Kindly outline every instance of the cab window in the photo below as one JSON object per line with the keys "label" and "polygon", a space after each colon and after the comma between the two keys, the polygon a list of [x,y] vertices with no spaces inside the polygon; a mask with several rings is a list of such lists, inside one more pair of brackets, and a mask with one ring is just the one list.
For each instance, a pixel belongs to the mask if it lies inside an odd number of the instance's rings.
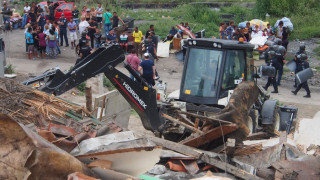
{"label": "cab window", "polygon": [[193,96],[204,97],[217,97],[218,83],[219,78],[218,77],[219,75],[223,52],[222,50],[209,49],[191,48],[189,51],[185,78],[183,87],[182,89],[184,94]]}
{"label": "cab window", "polygon": [[245,72],[245,66],[246,64],[245,59],[245,55],[243,50],[227,50],[226,55],[226,59],[224,69],[222,85],[222,90],[234,89],[237,85],[235,82],[235,80],[239,80],[241,81]]}

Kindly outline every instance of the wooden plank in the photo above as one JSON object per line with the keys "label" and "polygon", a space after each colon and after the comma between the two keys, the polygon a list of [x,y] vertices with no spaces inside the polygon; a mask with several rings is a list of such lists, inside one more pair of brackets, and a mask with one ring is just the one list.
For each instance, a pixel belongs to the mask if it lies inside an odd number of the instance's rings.
{"label": "wooden plank", "polygon": [[100,113],[99,120],[102,121],[103,112],[105,107],[106,95],[103,97],[102,106],[101,104],[101,109]]}
{"label": "wooden plank", "polygon": [[177,116],[179,120],[191,126],[194,126],[194,123],[190,120],[182,115],[178,113],[176,113]]}
{"label": "wooden plank", "polygon": [[90,112],[92,112],[93,108],[92,107],[92,91],[91,86],[86,86],[85,89],[86,104],[86,109]]}
{"label": "wooden plank", "polygon": [[198,129],[200,120],[201,119],[197,118],[195,119],[195,123],[194,127]]}
{"label": "wooden plank", "polygon": [[178,124],[183,126],[187,128],[188,129],[193,130],[191,131],[197,132],[201,134],[202,134],[204,133],[200,130],[191,126],[180,121],[179,120],[172,117],[166,114],[162,113],[162,117],[166,118],[166,119]]}
{"label": "wooden plank", "polygon": [[[230,133],[236,131],[234,130],[238,129],[237,125],[233,124],[229,124],[231,125],[223,125],[212,129],[199,136],[189,139],[186,140],[181,142],[182,144],[193,147],[198,147],[205,144],[210,142],[221,137],[223,136],[221,135],[226,135]],[[222,128],[222,132],[221,130]]]}
{"label": "wooden plank", "polygon": [[192,113],[181,111],[176,111],[179,113],[184,114],[198,118],[201,120],[209,120],[211,122],[215,123],[219,123],[219,122],[223,124],[232,124],[232,122],[227,121],[211,117],[208,117],[199,115]]}
{"label": "wooden plank", "polygon": [[235,176],[246,180],[253,179],[258,180],[262,180],[262,178],[258,177],[247,172],[239,168],[222,161],[214,158],[220,156],[217,154],[212,152],[204,151],[197,149],[184,145],[173,142],[155,137],[148,136],[147,138],[149,139],[158,145],[166,148],[180,153],[188,156],[196,158],[203,161],[204,162],[212,165],[229,173],[234,175]]}

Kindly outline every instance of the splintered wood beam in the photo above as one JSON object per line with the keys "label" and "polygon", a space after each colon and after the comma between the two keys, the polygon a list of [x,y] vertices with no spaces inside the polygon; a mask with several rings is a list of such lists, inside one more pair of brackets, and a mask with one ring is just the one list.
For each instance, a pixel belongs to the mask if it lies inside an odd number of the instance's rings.
{"label": "splintered wood beam", "polygon": [[205,144],[217,139],[223,136],[233,132],[238,129],[238,126],[235,124],[230,124],[228,125],[224,125],[217,127],[214,128],[206,132],[201,135],[191,138],[181,142],[181,144],[183,144],[192,147],[198,147]]}
{"label": "splintered wood beam", "polygon": [[180,111],[176,111],[179,113],[184,114],[198,118],[201,120],[207,120],[213,123],[219,123],[219,122],[223,124],[232,124],[232,122],[227,121],[211,117],[208,117],[192,113],[188,112]]}
{"label": "splintered wood beam", "polygon": [[166,114],[162,113],[162,117],[166,118],[166,119],[178,124],[183,126],[186,127],[186,128],[198,133],[202,134],[204,133],[200,130],[196,128],[194,128],[194,127],[182,122],[177,119],[170,116]]}

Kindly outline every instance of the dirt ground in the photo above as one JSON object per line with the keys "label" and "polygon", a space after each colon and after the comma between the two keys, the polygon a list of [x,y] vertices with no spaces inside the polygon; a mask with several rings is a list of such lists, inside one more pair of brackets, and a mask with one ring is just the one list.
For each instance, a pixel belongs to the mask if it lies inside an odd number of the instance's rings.
{"label": "dirt ground", "polygon": [[[42,73],[47,69],[59,66],[62,71],[67,70],[72,66],[73,66],[76,60],[76,55],[70,47],[61,47],[62,54],[55,59],[43,59],[29,60],[25,51],[25,47],[24,30],[15,30],[12,32],[7,32],[5,36],[7,64],[13,64],[15,71],[18,74],[17,81],[21,81],[26,79],[31,75],[38,75]],[[279,100],[282,104],[299,108],[298,113],[298,119],[305,118],[312,118],[316,112],[320,110],[320,90],[319,85],[315,86],[311,86],[312,98],[309,99],[301,97],[306,93],[303,89],[295,96],[291,93],[293,82],[292,80],[284,80],[279,88],[279,94],[271,94],[271,98]],[[171,92],[180,88],[181,75],[183,68],[183,63],[177,60],[172,53],[169,58],[162,58],[156,63],[156,67],[161,78],[160,79],[168,83],[168,92]],[[72,92],[77,93],[77,90],[72,90],[60,96],[79,104],[84,105],[85,100],[85,96],[72,95]],[[143,131],[141,123],[136,114],[132,114],[129,124],[129,128],[145,133]],[[96,87],[98,86],[99,78],[94,78],[86,82],[94,86],[94,96],[98,95],[99,92]],[[296,43],[288,43],[293,52],[298,47]],[[121,64],[117,68],[121,71],[129,74]],[[257,82],[261,85],[265,85],[267,79],[261,79]],[[256,61],[256,65],[262,65],[263,61]],[[320,64],[316,60],[312,60],[316,62],[311,64]],[[273,89],[270,86],[269,92]],[[105,88],[104,91],[108,91]]]}

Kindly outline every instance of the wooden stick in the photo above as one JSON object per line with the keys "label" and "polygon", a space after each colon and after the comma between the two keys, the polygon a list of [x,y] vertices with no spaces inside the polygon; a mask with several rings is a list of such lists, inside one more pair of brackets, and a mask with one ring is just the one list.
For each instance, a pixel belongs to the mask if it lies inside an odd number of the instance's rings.
{"label": "wooden stick", "polygon": [[183,126],[195,132],[197,132],[201,134],[202,134],[204,133],[200,130],[196,128],[182,122],[177,119],[174,118],[168,115],[163,113],[162,116],[163,117],[173,122]]}
{"label": "wooden stick", "polygon": [[102,117],[105,104],[106,98],[106,94],[103,98],[103,100],[100,113],[99,120],[102,121]]}

